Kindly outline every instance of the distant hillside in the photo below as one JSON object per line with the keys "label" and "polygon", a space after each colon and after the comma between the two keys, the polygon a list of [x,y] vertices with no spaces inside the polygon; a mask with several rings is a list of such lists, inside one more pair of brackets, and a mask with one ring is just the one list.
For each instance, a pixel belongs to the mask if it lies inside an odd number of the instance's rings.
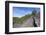
{"label": "distant hillside", "polygon": [[13,17],[13,22],[18,23],[23,23],[23,21],[24,21],[32,16],[31,14],[28,14],[20,18],[16,17]]}

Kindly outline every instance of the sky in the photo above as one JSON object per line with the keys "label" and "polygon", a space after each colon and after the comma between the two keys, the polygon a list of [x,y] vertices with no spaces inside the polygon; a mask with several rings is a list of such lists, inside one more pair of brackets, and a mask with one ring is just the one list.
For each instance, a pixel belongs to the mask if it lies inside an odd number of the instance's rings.
{"label": "sky", "polygon": [[40,11],[40,8],[36,8],[28,7],[13,7],[13,17],[21,17],[26,15],[27,14],[31,14],[34,9],[38,12]]}

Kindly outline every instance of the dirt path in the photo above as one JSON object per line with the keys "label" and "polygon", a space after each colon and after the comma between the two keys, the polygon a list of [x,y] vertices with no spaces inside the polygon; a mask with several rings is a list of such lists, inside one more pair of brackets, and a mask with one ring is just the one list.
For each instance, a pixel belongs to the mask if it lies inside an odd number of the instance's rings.
{"label": "dirt path", "polygon": [[24,22],[23,23],[22,27],[33,27],[33,20],[34,19],[30,18],[28,19]]}
{"label": "dirt path", "polygon": [[[33,19],[31,18],[27,19],[27,20],[22,23],[24,24],[19,24],[15,23],[14,26],[14,28],[25,27],[34,27],[33,23]],[[37,26],[39,27],[40,26],[40,22],[38,18],[35,17],[35,21]]]}

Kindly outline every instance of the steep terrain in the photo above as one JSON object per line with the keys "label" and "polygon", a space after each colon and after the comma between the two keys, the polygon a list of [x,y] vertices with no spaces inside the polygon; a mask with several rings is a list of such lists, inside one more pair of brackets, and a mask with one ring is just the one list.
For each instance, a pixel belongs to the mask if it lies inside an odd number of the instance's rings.
{"label": "steep terrain", "polygon": [[[30,15],[26,15],[26,18],[25,16],[18,20],[16,24],[15,22],[13,25],[14,28],[25,27],[35,27],[36,24],[38,28],[39,26],[40,28],[40,13],[38,13],[34,16]],[[35,19],[33,21],[33,17]],[[34,21],[35,20],[35,23],[34,25]]]}

